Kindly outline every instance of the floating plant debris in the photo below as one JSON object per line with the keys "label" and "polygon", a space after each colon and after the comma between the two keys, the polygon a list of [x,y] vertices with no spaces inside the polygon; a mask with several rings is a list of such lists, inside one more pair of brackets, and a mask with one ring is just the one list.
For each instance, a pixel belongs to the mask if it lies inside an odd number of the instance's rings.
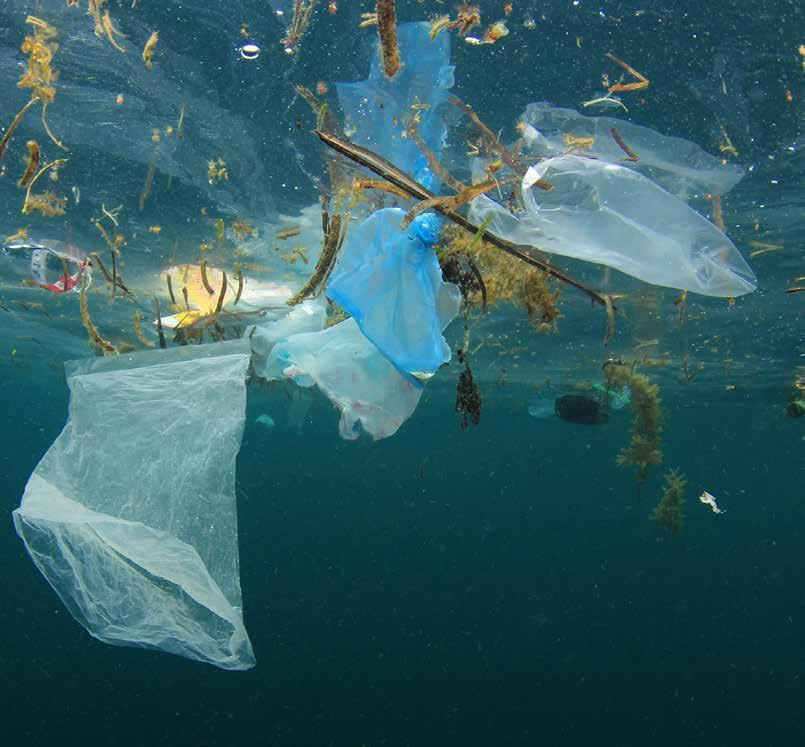
{"label": "floating plant debris", "polygon": [[151,70],[153,67],[153,57],[159,37],[158,31],[154,31],[146,42],[142,53],[142,57],[147,69]]}

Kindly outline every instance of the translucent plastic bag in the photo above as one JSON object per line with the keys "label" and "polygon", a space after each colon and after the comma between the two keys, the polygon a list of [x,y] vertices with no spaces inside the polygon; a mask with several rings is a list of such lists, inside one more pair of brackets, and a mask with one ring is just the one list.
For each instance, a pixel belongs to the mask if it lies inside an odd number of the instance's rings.
{"label": "translucent plastic bag", "polygon": [[[650,283],[687,290],[710,296],[733,297],[754,291],[756,283],[754,274],[729,238],[678,198],[665,191],[645,176],[623,166],[573,155],[566,155],[543,161],[529,169],[523,180],[523,197],[527,212],[516,216],[484,195],[473,201],[471,218],[479,224],[491,216],[490,231],[518,244],[535,245],[546,251],[606,265]],[[541,178],[554,185],[547,191],[533,186]]]}
{"label": "translucent plastic bag", "polygon": [[71,396],[69,421],[30,477],[20,507],[14,511],[14,524],[32,559],[70,611],[93,636],[106,643],[162,650],[235,670],[251,668],[256,661],[242,620],[235,499],[235,462],[243,431],[246,399],[245,377],[250,355],[247,340],[88,360],[67,365]]}
{"label": "translucent plastic bag", "polygon": [[376,440],[393,435],[415,410],[422,393],[423,386],[413,378],[404,376],[364,337],[354,319],[349,319],[322,331],[296,335],[278,342],[273,349],[265,369],[266,378],[287,378],[304,387],[318,386],[341,412],[339,432],[344,439],[353,440],[359,437],[358,424]]}
{"label": "translucent plastic bag", "polygon": [[403,372],[430,375],[451,358],[450,349],[441,332],[460,310],[460,292],[455,285],[443,282],[441,269],[432,247],[437,239],[441,220],[431,213],[418,216],[406,230],[401,227],[404,211],[397,208],[387,208],[374,213],[349,235],[327,289],[327,296],[347,311],[355,320],[367,338]]}
{"label": "translucent plastic bag", "polygon": [[[698,194],[724,195],[743,178],[744,169],[736,164],[723,164],[722,160],[707,153],[695,143],[679,138],[665,136],[651,129],[612,117],[587,117],[574,110],[556,107],[544,102],[529,104],[520,119],[524,126],[522,134],[526,144],[535,154],[545,157],[563,155],[573,148],[579,149],[578,154],[592,157],[612,163],[620,163],[651,178],[665,189],[683,198]],[[627,161],[627,154],[617,142],[616,135],[639,157],[637,162]]]}

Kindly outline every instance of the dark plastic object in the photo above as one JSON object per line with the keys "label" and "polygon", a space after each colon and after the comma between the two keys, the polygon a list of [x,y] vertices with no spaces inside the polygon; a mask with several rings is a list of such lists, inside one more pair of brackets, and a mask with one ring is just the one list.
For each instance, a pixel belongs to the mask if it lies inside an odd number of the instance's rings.
{"label": "dark plastic object", "polygon": [[608,421],[608,411],[598,399],[582,395],[565,395],[555,400],[555,412],[561,419],[578,424],[591,425],[603,424]]}

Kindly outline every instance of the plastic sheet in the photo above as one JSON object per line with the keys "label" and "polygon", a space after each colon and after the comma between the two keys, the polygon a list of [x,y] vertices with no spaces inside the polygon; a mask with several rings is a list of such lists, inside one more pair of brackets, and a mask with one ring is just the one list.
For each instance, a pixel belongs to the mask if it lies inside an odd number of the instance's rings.
{"label": "plastic sheet", "polygon": [[397,208],[388,208],[376,212],[350,233],[327,289],[327,296],[351,314],[364,333],[402,372],[431,374],[450,359],[450,349],[442,335],[442,330],[460,310],[460,293],[455,285],[443,282],[438,260],[432,247],[437,239],[441,220],[431,213],[418,216],[406,230],[400,227],[405,212]]}
{"label": "plastic sheet", "polygon": [[[345,132],[352,141],[390,160],[399,168],[430,188],[436,189],[435,179],[427,168],[425,160],[414,141],[409,138],[401,138],[401,133],[415,113],[419,114],[418,132],[431,150],[438,152],[443,145],[446,131],[439,109],[446,100],[448,89],[454,85],[454,68],[450,63],[450,40],[448,34],[440,34],[434,39],[430,39],[430,23],[402,23],[397,30],[400,55],[404,63],[393,79],[386,78],[378,50],[374,53],[368,80],[358,82],[337,84],[338,98],[345,115]],[[419,107],[416,111],[412,109],[412,104]]]}
{"label": "plastic sheet", "polygon": [[[523,180],[523,196],[527,212],[516,216],[484,195],[472,201],[471,218],[479,224],[491,216],[490,231],[515,243],[538,246],[543,250],[609,266],[649,283],[683,289],[709,296],[734,297],[754,291],[756,282],[754,274],[729,238],[678,198],[665,191],[645,176],[623,166],[573,155],[566,155],[543,161],[529,169]],[[546,179],[554,188],[546,191],[532,186],[539,179]]]}
{"label": "plastic sheet", "polygon": [[393,366],[361,332],[355,320],[349,319],[322,331],[296,335],[278,342],[272,351],[264,371],[267,378],[287,378],[304,387],[318,386],[340,411],[339,433],[344,439],[353,440],[359,437],[358,424],[376,440],[393,435],[415,410],[422,393],[422,385],[413,378],[404,376]]}
{"label": "plastic sheet", "polygon": [[[519,119],[524,124],[523,137],[527,146],[537,155],[548,157],[563,155],[573,146],[573,138],[592,138],[593,142],[578,154],[613,163],[620,163],[651,178],[665,189],[683,198],[696,194],[725,194],[743,178],[744,168],[735,164],[727,163],[707,153],[695,143],[680,138],[665,136],[653,130],[618,118],[585,116],[574,110],[552,106],[545,102],[531,103]],[[639,158],[638,162],[628,162],[626,153],[619,145],[612,133],[613,129]]]}
{"label": "plastic sheet", "polygon": [[34,562],[76,619],[99,641],[162,650],[232,670],[251,668],[255,661],[242,618],[239,576],[235,495],[235,459],[240,446],[245,416],[245,376],[249,358],[248,342],[238,341],[78,362],[67,367],[71,393],[69,422],[31,475],[20,506],[14,513],[15,526]]}

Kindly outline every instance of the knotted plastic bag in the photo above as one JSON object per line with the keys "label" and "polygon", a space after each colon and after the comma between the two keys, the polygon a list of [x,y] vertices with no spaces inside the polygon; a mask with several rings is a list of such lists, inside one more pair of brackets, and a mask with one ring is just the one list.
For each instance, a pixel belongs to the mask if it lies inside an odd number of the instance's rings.
{"label": "knotted plastic bag", "polygon": [[[754,274],[729,238],[680,199],[667,192],[643,175],[623,166],[574,155],[565,155],[545,160],[529,168],[522,182],[525,213],[515,215],[485,196],[477,197],[472,203],[471,218],[479,224],[491,217],[488,230],[517,244],[534,245],[546,251],[606,265],[653,284],[687,290],[709,296],[734,297],[754,291],[756,283]],[[554,187],[547,191],[534,186],[541,178]]]}
{"label": "knotted plastic bag", "polygon": [[344,439],[353,440],[359,437],[358,424],[376,440],[393,435],[415,410],[422,393],[423,386],[411,377],[402,375],[361,332],[354,319],[349,319],[319,332],[297,334],[279,341],[274,347],[264,370],[266,378],[287,378],[304,387],[318,386],[340,411],[339,433]]}
{"label": "knotted plastic bag", "polygon": [[235,463],[244,427],[246,396],[245,379],[249,358],[248,341],[236,341],[83,361],[66,366],[71,394],[69,421],[28,480],[20,507],[13,514],[16,529],[32,559],[72,614],[95,637],[107,643],[162,650],[233,670],[248,669],[256,663],[242,619],[235,495]]}
{"label": "knotted plastic bag", "polygon": [[[588,117],[574,110],[552,106],[544,101],[528,105],[521,117],[523,139],[534,154],[545,157],[562,155],[569,151],[612,163],[618,163],[648,176],[665,189],[682,198],[687,198],[695,194],[724,195],[743,178],[744,168],[736,164],[727,163],[707,153],[695,143],[680,138],[665,136],[649,128],[613,117]],[[618,139],[640,160],[632,162]]]}
{"label": "knotted plastic bag", "polygon": [[442,330],[459,311],[460,293],[457,287],[443,282],[441,269],[432,247],[438,237],[439,218],[432,214],[419,215],[406,230],[401,227],[404,211],[397,208],[387,208],[374,213],[349,234],[327,288],[327,296],[351,315],[367,338],[403,372],[431,374],[450,359],[450,349],[442,335]]}

